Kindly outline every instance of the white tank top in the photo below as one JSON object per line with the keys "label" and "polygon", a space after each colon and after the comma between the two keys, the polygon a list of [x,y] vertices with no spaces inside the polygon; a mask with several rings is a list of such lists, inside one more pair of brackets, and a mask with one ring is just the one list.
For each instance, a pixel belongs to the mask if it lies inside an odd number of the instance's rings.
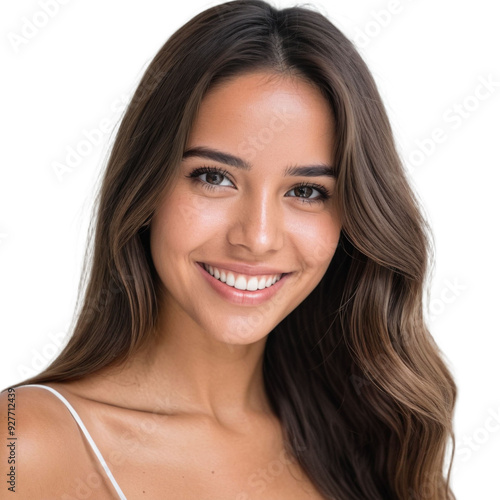
{"label": "white tank top", "polygon": [[66,398],[53,388],[39,384],[28,384],[15,387],[39,387],[50,391],[64,403],[78,424],[90,445],[111,482],[118,495],[121,500],[127,500],[127,499],[112,474],[107,464],[78,414]]}

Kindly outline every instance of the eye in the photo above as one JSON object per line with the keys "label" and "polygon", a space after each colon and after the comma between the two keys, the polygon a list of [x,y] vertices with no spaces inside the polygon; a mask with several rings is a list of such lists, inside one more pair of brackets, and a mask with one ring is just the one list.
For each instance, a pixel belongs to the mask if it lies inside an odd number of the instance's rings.
{"label": "eye", "polygon": [[[204,166],[195,169],[186,177],[191,178],[195,178],[201,182],[203,186],[209,188],[213,188],[213,186],[234,186],[234,184],[229,180],[228,175],[229,173],[225,170],[213,167]],[[223,184],[224,177],[228,183]],[[205,175],[205,179],[201,178]]]}
{"label": "eye", "polygon": [[[205,189],[214,190],[217,186],[228,187],[235,187],[233,183],[229,178],[229,174],[226,170],[214,167],[204,166],[195,169],[185,177],[196,179]],[[323,203],[331,197],[331,195],[327,188],[321,185],[312,183],[306,183],[304,182],[290,189],[289,193],[295,193],[292,195],[287,195],[287,197],[294,197],[298,199],[303,203],[313,204],[314,203]],[[311,196],[314,192],[319,193],[315,196]],[[205,175],[205,179],[201,178]],[[227,181],[225,184],[224,179]]]}
{"label": "eye", "polygon": [[[323,202],[330,198],[331,196],[328,190],[323,186],[317,184],[309,183],[301,183],[300,185],[296,186],[291,190],[289,192],[295,193],[291,197],[296,197],[300,199],[304,202],[309,203]],[[313,197],[309,196],[315,191],[319,194]]]}

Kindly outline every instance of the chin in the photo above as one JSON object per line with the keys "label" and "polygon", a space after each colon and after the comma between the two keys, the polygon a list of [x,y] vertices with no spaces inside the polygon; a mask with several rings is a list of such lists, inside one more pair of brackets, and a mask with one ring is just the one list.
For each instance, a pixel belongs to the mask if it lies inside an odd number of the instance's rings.
{"label": "chin", "polygon": [[220,326],[217,332],[213,337],[217,340],[224,343],[232,345],[249,345],[266,339],[272,329],[267,329],[259,328],[257,324],[252,324],[252,317],[247,316],[236,319],[226,324],[226,328],[221,332]]}

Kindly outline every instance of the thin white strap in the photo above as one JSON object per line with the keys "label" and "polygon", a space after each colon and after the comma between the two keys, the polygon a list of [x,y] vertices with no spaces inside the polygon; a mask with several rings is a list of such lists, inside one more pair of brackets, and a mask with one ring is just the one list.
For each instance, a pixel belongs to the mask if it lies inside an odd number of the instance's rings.
{"label": "thin white strap", "polygon": [[79,416],[67,399],[58,392],[52,388],[41,384],[27,384],[16,387],[38,387],[46,389],[50,391],[60,399],[66,406],[80,427],[101,464],[119,496],[120,500],[127,500],[124,494],[113,476],[108,466],[96,445]]}

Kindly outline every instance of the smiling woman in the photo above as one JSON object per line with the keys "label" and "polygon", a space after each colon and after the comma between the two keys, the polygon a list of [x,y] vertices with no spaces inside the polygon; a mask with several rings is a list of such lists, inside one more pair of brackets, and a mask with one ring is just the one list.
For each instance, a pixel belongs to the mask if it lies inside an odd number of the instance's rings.
{"label": "smiling woman", "polygon": [[[89,272],[69,343],[46,370],[2,393],[2,406],[16,398],[20,423],[17,432],[24,445],[19,465],[32,480],[18,485],[18,498],[66,498],[84,485],[95,498],[133,498],[250,500],[255,498],[312,499],[453,499],[444,462],[449,440],[453,444],[452,417],[457,388],[424,322],[422,300],[430,252],[430,232],[397,155],[385,109],[370,73],[351,42],[323,15],[299,6],[278,10],[262,0],[237,0],[212,7],[193,18],[169,38],[149,66],[122,120],[100,191]],[[106,302],[99,316],[92,307],[105,292]],[[47,458],[41,465],[40,449]]]}
{"label": "smiling woman", "polygon": [[[288,76],[278,79],[270,72],[253,71],[236,77],[205,96],[193,125],[176,179],[151,220],[151,256],[165,296],[160,310],[167,311],[180,310],[188,316],[177,319],[181,325],[193,321],[201,330],[201,337],[212,336],[219,341],[232,344],[253,343],[262,339],[314,289],[328,268],[340,236],[340,219],[332,197],[335,184],[332,165],[334,140],[333,120],[328,103],[310,83]],[[252,162],[233,154],[247,137],[258,134],[278,110],[287,109],[290,123],[258,152]],[[250,319],[261,312],[256,306],[266,306],[272,299],[273,305],[259,323],[245,329]],[[311,258],[320,239],[326,249],[319,258]],[[165,323],[161,331],[173,331],[172,327]],[[234,304],[253,308],[234,308]],[[199,290],[194,298],[192,290]]]}

